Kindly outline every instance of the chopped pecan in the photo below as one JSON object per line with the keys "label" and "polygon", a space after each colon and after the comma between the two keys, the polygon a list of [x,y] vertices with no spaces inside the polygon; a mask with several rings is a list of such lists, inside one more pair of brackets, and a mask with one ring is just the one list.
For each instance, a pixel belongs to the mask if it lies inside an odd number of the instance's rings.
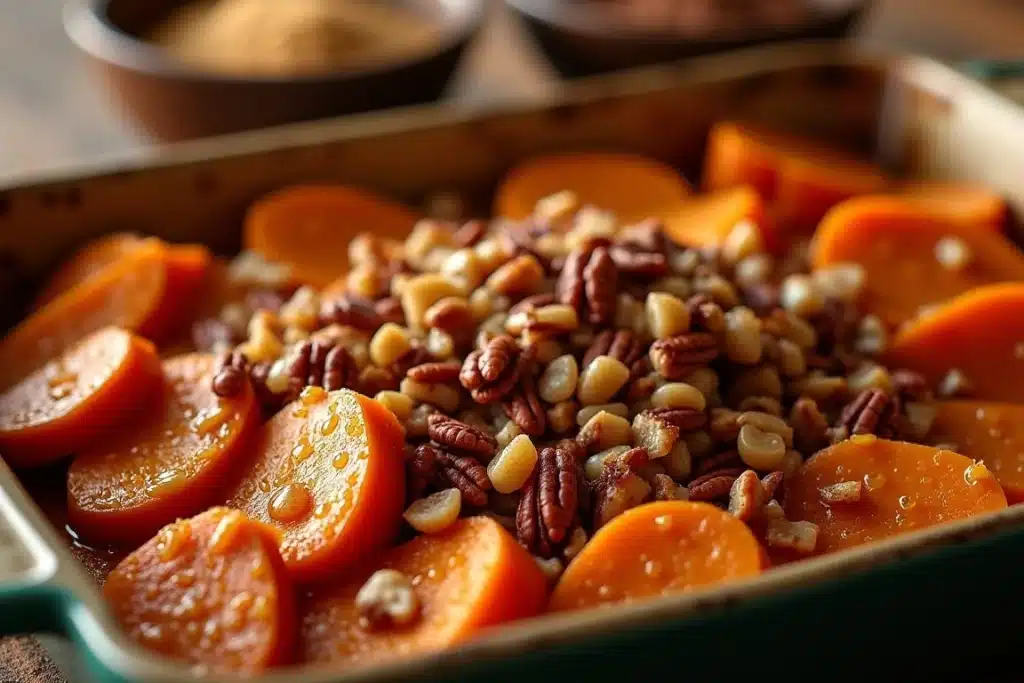
{"label": "chopped pecan", "polygon": [[715,333],[722,332],[725,327],[725,321],[724,312],[719,304],[714,301],[708,294],[700,293],[689,298],[686,303],[690,314],[691,326],[694,330]]}
{"label": "chopped pecan", "polygon": [[665,234],[663,223],[656,219],[647,219],[637,224],[624,228],[620,233],[617,240],[618,245],[633,250],[664,254],[668,252],[670,244],[668,238]]}
{"label": "chopped pecan", "polygon": [[688,487],[690,491],[690,500],[697,501],[710,501],[723,498],[728,495],[734,482],[743,472],[743,468],[726,468],[717,470],[696,478],[689,483]]}
{"label": "chopped pecan", "polygon": [[655,370],[664,377],[671,380],[681,379],[688,373],[713,361],[718,355],[717,341],[710,333],[689,333],[655,341],[651,346],[649,355]]}
{"label": "chopped pecan", "polygon": [[317,341],[304,341],[290,354],[286,370],[288,377],[288,388],[277,395],[267,387],[267,379],[271,368],[270,364],[257,364],[250,368],[250,374],[261,402],[266,408],[276,410],[286,403],[296,399],[306,386],[318,386],[332,391],[343,388],[358,388],[359,368],[347,350],[339,344],[330,344]]}
{"label": "chopped pecan", "polygon": [[654,496],[655,500],[684,500],[688,499],[688,489],[679,485],[669,475],[659,473],[654,475],[653,482]]}
{"label": "chopped pecan", "polygon": [[431,444],[421,444],[414,449],[406,462],[406,473],[408,488],[408,501],[413,501],[423,497],[431,484],[436,481],[438,473],[438,457],[439,449]]}
{"label": "chopped pecan", "polygon": [[424,324],[430,328],[437,328],[461,339],[468,337],[476,326],[472,311],[467,301],[461,298],[449,297],[439,301],[425,311]]}
{"label": "chopped pecan", "polygon": [[390,322],[401,325],[405,324],[405,317],[401,302],[397,297],[386,297],[375,302],[373,306],[374,310],[383,323]]}
{"label": "chopped pecan", "polygon": [[614,317],[617,298],[618,272],[607,247],[602,246],[590,250],[579,248],[569,254],[561,271],[556,290],[559,302],[576,308],[583,318],[593,324],[602,325],[610,324]]}
{"label": "chopped pecan", "polygon": [[809,398],[800,398],[794,404],[791,410],[789,421],[794,433],[794,447],[803,454],[812,454],[828,445],[828,421],[814,400]]}
{"label": "chopped pecan", "polygon": [[840,435],[850,436],[864,434],[874,434],[883,438],[889,438],[892,434],[892,421],[897,412],[895,402],[883,391],[879,389],[864,389],[853,400],[844,407],[835,425],[836,433]]}
{"label": "chopped pecan", "polygon": [[531,360],[530,355],[519,347],[513,338],[507,335],[500,335],[488,341],[484,348],[471,352],[466,358],[459,373],[459,380],[463,387],[469,390],[474,400],[483,404],[495,403],[511,392]]}
{"label": "chopped pecan", "polygon": [[[325,390],[332,391],[344,388],[363,388],[360,371],[357,364],[347,349],[339,344],[327,350],[323,357],[323,366],[322,385]],[[320,361],[320,356],[311,354],[311,363]],[[324,347],[320,346],[320,352],[323,353]]]}
{"label": "chopped pecan", "polygon": [[668,274],[668,261],[664,253],[653,252],[630,249],[622,246],[611,246],[608,252],[617,269],[624,274],[640,278],[656,278]]}
{"label": "chopped pecan", "polygon": [[579,464],[580,449],[572,440],[566,440],[541,449],[534,472],[523,488],[516,515],[517,536],[521,544],[535,554],[545,557],[551,557],[556,553],[559,546],[568,540],[569,533],[579,512],[580,500],[580,489],[584,484]]}
{"label": "chopped pecan", "polygon": [[369,396],[375,396],[379,391],[392,390],[396,390],[400,385],[400,379],[389,370],[385,368],[380,368],[369,364],[360,371],[358,380],[356,384],[360,393]]}
{"label": "chopped pecan", "polygon": [[744,522],[749,522],[756,517],[765,501],[765,493],[760,480],[754,470],[746,469],[734,481],[730,489],[728,511],[734,516]]}
{"label": "chopped pecan", "polygon": [[454,232],[452,238],[453,245],[457,248],[464,248],[473,246],[483,238],[487,231],[487,226],[485,222],[481,220],[470,220],[465,223]]}
{"label": "chopped pecan", "polygon": [[761,484],[763,488],[765,496],[765,501],[770,500],[775,498],[784,480],[784,473],[780,471],[776,471],[765,475],[761,480]]}
{"label": "chopped pecan", "polygon": [[555,303],[556,299],[553,293],[542,293],[529,296],[522,299],[510,308],[508,312],[511,315],[522,312],[526,312]]}
{"label": "chopped pecan", "polygon": [[332,324],[343,325],[370,332],[375,331],[382,325],[384,321],[372,302],[350,294],[346,294],[340,297],[325,300],[321,305],[320,314],[320,326],[326,326]]}
{"label": "chopped pecan", "polygon": [[407,372],[406,376],[418,382],[428,384],[447,383],[457,381],[461,368],[461,363],[457,361],[448,361],[446,362],[433,362],[425,363],[411,367]]}
{"label": "chopped pecan", "polygon": [[391,369],[392,373],[399,377],[405,376],[411,368],[434,362],[434,357],[420,340],[415,340],[410,349],[403,354],[392,364]]}
{"label": "chopped pecan", "polygon": [[446,448],[467,453],[486,459],[494,455],[497,444],[496,440],[489,434],[473,426],[442,414],[436,413],[429,416],[428,421],[428,434],[433,441]]}
{"label": "chopped pecan", "polygon": [[503,407],[506,414],[519,428],[522,432],[532,437],[542,436],[546,428],[546,412],[536,390],[534,377],[529,373],[523,375],[519,387],[503,402]]}
{"label": "chopped pecan", "polygon": [[212,389],[217,396],[224,398],[236,397],[243,392],[248,379],[249,362],[245,355],[237,350],[225,355],[221,360],[217,371],[212,380]]}
{"label": "chopped pecan", "polygon": [[584,355],[582,362],[582,367],[587,367],[599,356],[609,356],[618,360],[628,367],[640,360],[644,353],[644,345],[638,336],[632,330],[615,330],[609,329],[603,331],[596,336]]}
{"label": "chopped pecan", "polygon": [[648,462],[648,454],[645,448],[633,448],[607,462],[594,488],[593,515],[593,525],[595,531],[618,515],[644,502],[651,495],[651,486],[636,470]]}
{"label": "chopped pecan", "polygon": [[680,433],[684,433],[698,430],[703,428],[708,423],[708,418],[706,412],[690,408],[658,408],[648,411],[654,416],[678,428]]}
{"label": "chopped pecan", "polygon": [[491,483],[487,473],[486,467],[473,457],[453,454],[438,448],[435,453],[438,465],[437,478],[440,486],[449,486],[459,489],[462,495],[462,499],[471,506],[480,507],[487,505],[488,499],[488,492],[491,488]]}

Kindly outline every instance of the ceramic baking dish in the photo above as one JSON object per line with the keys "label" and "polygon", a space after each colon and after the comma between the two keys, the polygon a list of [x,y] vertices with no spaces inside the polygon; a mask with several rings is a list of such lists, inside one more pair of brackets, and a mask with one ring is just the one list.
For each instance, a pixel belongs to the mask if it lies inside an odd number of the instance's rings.
{"label": "ceramic baking dish", "polygon": [[[289,183],[312,180],[354,183],[415,203],[437,190],[460,190],[483,205],[504,169],[530,154],[569,149],[616,149],[653,155],[696,174],[709,124],[722,117],[740,117],[827,139],[870,154],[891,169],[919,176],[977,181],[1002,191],[1017,212],[1024,208],[1024,113],[978,82],[927,59],[864,56],[841,46],[820,44],[764,49],[580,82],[549,101],[484,113],[437,106],[340,121],[298,125],[171,148],[155,158],[111,163],[58,177],[38,178],[0,192],[0,261],[12,282],[28,282],[77,245],[104,232],[135,229],[173,240],[204,242],[225,254],[238,247],[243,210],[260,194]],[[431,657],[363,671],[292,669],[267,677],[268,682],[322,683],[385,681],[623,680],[649,675],[687,680],[850,678],[876,674],[911,678],[967,672],[972,678],[1014,657],[1013,629],[998,627],[1024,595],[1017,569],[1024,558],[1024,508],[1019,507],[867,547],[773,570],[758,578],[716,590],[612,609],[535,620],[499,629],[470,645]],[[0,633],[48,633],[63,636],[45,641],[71,681],[170,683],[188,678],[186,670],[145,653],[122,637],[101,601],[96,578],[75,560],[76,549],[62,526],[60,496],[41,507],[0,462]],[[18,284],[0,297],[7,302],[25,290]]]}

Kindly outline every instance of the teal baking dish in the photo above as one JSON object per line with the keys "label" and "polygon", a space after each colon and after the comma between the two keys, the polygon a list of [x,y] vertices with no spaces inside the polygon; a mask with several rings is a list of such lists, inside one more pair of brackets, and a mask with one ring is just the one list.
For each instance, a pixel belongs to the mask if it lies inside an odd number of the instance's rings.
{"label": "teal baking dish", "polygon": [[[840,45],[816,44],[757,50],[580,82],[550,100],[496,111],[468,111],[442,106],[257,132],[173,147],[153,158],[119,160],[53,177],[32,179],[0,192],[0,252],[8,270],[30,281],[84,239],[126,228],[184,241],[200,241],[226,253],[238,246],[242,211],[259,194],[289,183],[311,180],[349,182],[418,203],[437,190],[460,190],[483,205],[504,169],[521,158],[544,151],[603,148],[646,153],[696,173],[707,129],[717,118],[738,117],[827,138],[871,154],[888,167],[927,178],[968,179],[999,189],[1017,212],[1024,208],[1024,112],[974,80],[926,59],[865,56]],[[1024,557],[1024,508],[1013,509],[771,571],[758,578],[712,591],[570,616],[548,617],[503,628],[471,644],[427,658],[359,671],[291,669],[265,677],[265,681],[311,683],[369,682],[616,679],[644,674],[699,680],[757,675],[762,678],[859,677],[907,678],[980,677],[1015,659],[1014,630],[994,628],[1024,596],[1017,569]],[[60,505],[41,508],[6,467],[0,464],[0,633],[52,633],[62,638],[47,641],[70,681],[166,683],[188,679],[188,670],[142,651],[123,638],[107,614],[93,576],[75,560],[76,548],[60,524]]]}

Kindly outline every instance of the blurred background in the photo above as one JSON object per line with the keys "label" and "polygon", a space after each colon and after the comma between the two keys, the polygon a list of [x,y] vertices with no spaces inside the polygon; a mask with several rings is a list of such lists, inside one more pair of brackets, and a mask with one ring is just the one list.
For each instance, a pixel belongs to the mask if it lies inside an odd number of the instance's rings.
{"label": "blurred background", "polygon": [[[0,12],[0,179],[111,155],[144,153],[155,141],[152,117],[159,119],[156,128],[177,128],[202,105],[227,110],[217,99],[234,86],[208,82],[208,90],[191,92],[192,101],[130,81],[133,70],[166,71],[166,63],[155,63],[78,15],[76,47],[62,24],[62,0],[2,0]],[[616,31],[627,24],[635,29],[626,53],[656,58],[663,42],[675,43],[668,55],[728,47],[733,36],[751,30],[742,13],[708,18],[706,8],[715,3],[663,0],[519,0],[489,3],[480,25],[462,26],[465,51],[454,56],[450,80],[446,65],[435,66],[428,78],[439,82],[444,97],[466,104],[533,97],[557,88],[562,75],[585,71],[597,61],[622,59],[623,47],[604,43],[599,24],[558,8],[575,4],[608,5],[602,11],[618,12],[611,21]],[[1011,59],[1024,57],[1024,3],[1013,0],[877,0],[867,3],[819,0],[819,4],[840,14],[852,8],[848,23],[828,30],[848,31],[855,41],[874,48],[925,53],[949,61],[971,58]],[[349,81],[320,83],[307,90],[258,96],[233,105],[252,111],[272,111],[274,97],[304,104],[326,92],[339,93],[340,100],[321,103],[314,116],[384,103],[404,103],[400,98],[413,87],[401,78],[374,82],[361,90]],[[336,48],[317,27],[305,26],[280,46],[293,59]],[[772,16],[755,19],[776,28],[801,21],[799,4],[774,0],[759,5],[780,8]],[[111,87],[98,74],[101,59],[112,59],[129,72]],[[111,3],[119,22],[139,24],[130,3]],[[260,17],[238,17],[236,31],[253,33]],[[218,122],[214,129],[262,125],[258,120]],[[73,0],[72,5],[86,14],[107,3]],[[169,137],[189,137],[206,132],[200,129],[172,130]],[[307,118],[308,112],[276,112],[287,118]],[[434,4],[459,6],[476,4],[436,0]],[[553,67],[545,52],[560,62],[561,72]],[[266,35],[264,45],[286,38]],[[707,40],[707,35],[726,35],[728,40]],[[86,52],[102,55],[90,64]],[[163,8],[168,2],[140,3]],[[196,63],[193,72],[213,65]],[[217,38],[206,35],[202,40],[212,44]],[[654,44],[653,55],[643,52]],[[134,116],[124,115],[130,105]],[[136,25],[127,30],[142,33]]]}

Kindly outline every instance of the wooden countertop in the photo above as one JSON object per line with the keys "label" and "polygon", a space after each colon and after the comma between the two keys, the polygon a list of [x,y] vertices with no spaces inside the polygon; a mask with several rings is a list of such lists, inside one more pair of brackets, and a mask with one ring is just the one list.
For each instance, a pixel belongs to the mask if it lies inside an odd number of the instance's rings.
{"label": "wooden countertop", "polygon": [[[0,186],[21,174],[57,167],[102,155],[145,150],[152,143],[113,112],[63,34],[59,19],[60,0],[33,0],[3,3],[0,10],[0,120]],[[859,39],[866,45],[923,52],[950,59],[970,57],[1024,58],[1024,7],[1009,0],[880,0],[859,33]],[[508,98],[517,99],[541,94],[559,86],[555,75],[515,23],[498,8],[486,32],[467,59],[452,88],[452,96],[466,100]],[[30,638],[0,638],[0,683],[68,683],[35,640]]]}

